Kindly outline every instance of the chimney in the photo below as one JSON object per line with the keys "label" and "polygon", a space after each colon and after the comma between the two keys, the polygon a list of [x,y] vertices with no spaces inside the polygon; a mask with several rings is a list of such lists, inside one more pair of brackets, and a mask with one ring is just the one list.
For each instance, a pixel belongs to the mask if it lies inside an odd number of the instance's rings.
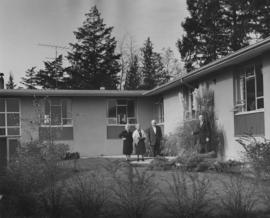
{"label": "chimney", "polygon": [[4,77],[3,79],[4,74],[2,73],[0,73],[0,89],[4,89]]}

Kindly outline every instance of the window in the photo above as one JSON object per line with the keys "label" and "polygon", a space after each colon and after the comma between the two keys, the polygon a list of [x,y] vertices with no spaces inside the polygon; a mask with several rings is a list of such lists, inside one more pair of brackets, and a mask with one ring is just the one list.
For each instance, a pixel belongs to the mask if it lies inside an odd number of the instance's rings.
{"label": "window", "polygon": [[195,97],[197,93],[198,90],[194,88],[194,89],[189,88],[185,88],[183,91],[184,99],[184,107],[185,111],[184,118],[187,120],[196,119],[197,113],[197,107],[196,102],[197,104]]}
{"label": "window", "polygon": [[264,107],[263,84],[263,77],[260,64],[253,64],[240,69],[240,71],[235,76],[235,97],[236,101],[235,104],[236,112],[241,112],[254,111],[265,108]]}
{"label": "window", "polygon": [[134,100],[122,99],[111,99],[109,100],[108,101],[108,108],[107,112],[108,124],[111,125],[127,124],[127,123],[131,124],[135,124],[137,123],[136,114],[136,109]]}
{"label": "window", "polygon": [[157,122],[158,123],[164,123],[164,108],[163,99],[161,99],[155,103],[154,108],[154,118]]}
{"label": "window", "polygon": [[55,126],[72,126],[72,119],[71,104],[71,100],[69,99],[65,99],[53,98],[51,99],[46,99],[44,102],[44,114],[41,121],[42,125]]}
{"label": "window", "polygon": [[7,136],[20,136],[20,106],[19,99],[13,98],[0,98],[0,137]]}

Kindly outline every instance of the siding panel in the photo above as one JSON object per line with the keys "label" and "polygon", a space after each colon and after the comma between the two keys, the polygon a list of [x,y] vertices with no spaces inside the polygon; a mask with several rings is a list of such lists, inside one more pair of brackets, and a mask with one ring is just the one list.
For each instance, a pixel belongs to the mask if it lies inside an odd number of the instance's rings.
{"label": "siding panel", "polygon": [[251,133],[254,135],[263,135],[265,134],[264,121],[264,112],[257,112],[259,113],[255,113],[245,114],[235,115],[234,121],[235,123],[235,136]]}

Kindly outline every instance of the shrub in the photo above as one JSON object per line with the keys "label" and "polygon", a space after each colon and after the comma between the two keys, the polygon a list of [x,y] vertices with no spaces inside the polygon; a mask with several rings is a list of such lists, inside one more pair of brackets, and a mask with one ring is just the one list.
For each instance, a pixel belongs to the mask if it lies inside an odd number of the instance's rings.
{"label": "shrub", "polygon": [[111,173],[113,181],[111,189],[112,193],[112,199],[114,206],[118,211],[116,212],[123,216],[123,217],[136,218],[148,217],[148,215],[153,206],[155,205],[157,192],[157,186],[154,182],[154,174],[148,174],[146,170],[141,172],[137,169],[128,164],[123,167],[119,167],[117,171],[113,171]]}
{"label": "shrub", "polygon": [[253,165],[254,169],[257,174],[257,176],[262,176],[260,175],[264,174],[268,176],[270,175],[270,141],[264,138],[261,138],[261,140],[258,140],[254,137],[250,135],[245,135],[235,140],[238,142],[242,145],[245,151],[245,155],[248,161]]}
{"label": "shrub", "polygon": [[255,184],[251,184],[245,181],[244,177],[240,176],[235,177],[231,176],[229,182],[223,181],[221,181],[222,187],[222,189],[221,189],[224,194],[217,193],[217,196],[220,201],[219,206],[222,210],[224,214],[226,217],[235,218],[245,218],[254,217],[254,209],[256,205],[258,200],[256,197],[256,188]]}
{"label": "shrub", "polygon": [[173,217],[182,218],[199,218],[208,217],[210,214],[210,206],[208,196],[210,184],[209,181],[205,177],[199,178],[198,174],[189,174],[185,172],[177,172],[172,174],[172,184],[168,181],[167,181],[169,188],[169,194],[162,191],[161,192],[164,198],[165,203],[163,203],[163,207],[166,212]]}
{"label": "shrub", "polygon": [[86,218],[90,217],[92,218],[99,217],[105,213],[106,203],[107,205],[109,195],[106,187],[104,183],[104,179],[96,173],[92,173],[87,176],[78,176],[73,179],[70,184],[68,189],[70,202],[71,205],[75,210],[76,217]]}
{"label": "shrub", "polygon": [[43,191],[48,185],[56,181],[59,171],[58,162],[61,158],[62,152],[66,146],[60,145],[42,144],[38,142],[30,142],[18,150],[18,155],[12,160],[7,168],[5,174],[0,179],[0,193],[4,195],[4,199],[2,203],[2,206],[7,213],[12,212],[14,216],[33,216],[37,212],[38,208],[39,193]]}

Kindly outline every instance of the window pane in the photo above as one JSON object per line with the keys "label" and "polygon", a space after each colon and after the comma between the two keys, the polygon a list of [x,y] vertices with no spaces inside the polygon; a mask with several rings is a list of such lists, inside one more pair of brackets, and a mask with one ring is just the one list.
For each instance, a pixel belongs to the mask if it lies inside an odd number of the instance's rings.
{"label": "window pane", "polygon": [[135,118],[129,118],[128,121],[129,124],[136,124],[137,123],[137,119]]}
{"label": "window pane", "polygon": [[5,132],[5,128],[0,128],[0,134],[1,136],[6,135]]}
{"label": "window pane", "polygon": [[116,101],[114,100],[109,100],[108,103],[108,117],[111,118],[116,118]]}
{"label": "window pane", "polygon": [[262,98],[258,99],[257,100],[257,108],[259,109],[263,109],[264,107],[264,99]]}
{"label": "window pane", "polygon": [[263,96],[263,76],[261,70],[262,69],[257,69],[256,72],[256,79],[257,85],[256,83],[257,87],[257,97],[259,97]]}
{"label": "window pane", "polygon": [[19,126],[20,124],[20,119],[19,114],[7,114],[7,126]]}
{"label": "window pane", "polygon": [[5,102],[3,98],[0,98],[0,112],[5,112]]}
{"label": "window pane", "polygon": [[72,111],[71,100],[67,99],[63,99],[65,100],[62,100],[62,118],[67,118],[71,119],[72,117]]}
{"label": "window pane", "polygon": [[61,125],[61,106],[51,106],[51,125]]}
{"label": "window pane", "polygon": [[45,115],[50,115],[50,103],[47,99],[45,102]]}
{"label": "window pane", "polygon": [[117,106],[117,122],[120,124],[126,124],[127,122],[127,107],[125,106]]}
{"label": "window pane", "polygon": [[246,69],[246,77],[250,77],[254,76],[254,65],[251,66]]}
{"label": "window pane", "polygon": [[62,105],[61,104],[61,102],[59,98],[53,98],[49,100],[51,101],[51,105],[58,106]]}
{"label": "window pane", "polygon": [[0,114],[0,126],[5,126],[5,114]]}
{"label": "window pane", "polygon": [[128,102],[128,117],[135,117],[135,106],[134,101],[130,100]]}
{"label": "window pane", "polygon": [[66,100],[62,100],[62,118],[67,118],[67,101]]}
{"label": "window pane", "polygon": [[11,99],[6,99],[7,107],[7,112],[19,112],[19,103],[18,99],[14,99],[10,98]]}
{"label": "window pane", "polygon": [[11,136],[16,136],[20,135],[19,130],[19,128],[8,128],[7,132],[8,130],[8,135]]}
{"label": "window pane", "polygon": [[72,119],[70,118],[65,118],[61,119],[63,120],[63,125],[72,125]]}
{"label": "window pane", "polygon": [[117,119],[115,118],[108,118],[108,124],[117,124]]}
{"label": "window pane", "polygon": [[121,100],[117,100],[117,105],[127,105],[127,100],[123,99],[119,99]]}
{"label": "window pane", "polygon": [[247,89],[247,111],[255,110],[256,109],[255,94],[255,79],[254,77],[252,78],[247,79],[246,83]]}
{"label": "window pane", "polygon": [[245,100],[244,102],[245,96],[245,75],[243,74],[239,74],[241,75],[238,75],[236,83],[237,90],[237,94],[236,99],[237,97],[236,103],[239,104],[244,104]]}

